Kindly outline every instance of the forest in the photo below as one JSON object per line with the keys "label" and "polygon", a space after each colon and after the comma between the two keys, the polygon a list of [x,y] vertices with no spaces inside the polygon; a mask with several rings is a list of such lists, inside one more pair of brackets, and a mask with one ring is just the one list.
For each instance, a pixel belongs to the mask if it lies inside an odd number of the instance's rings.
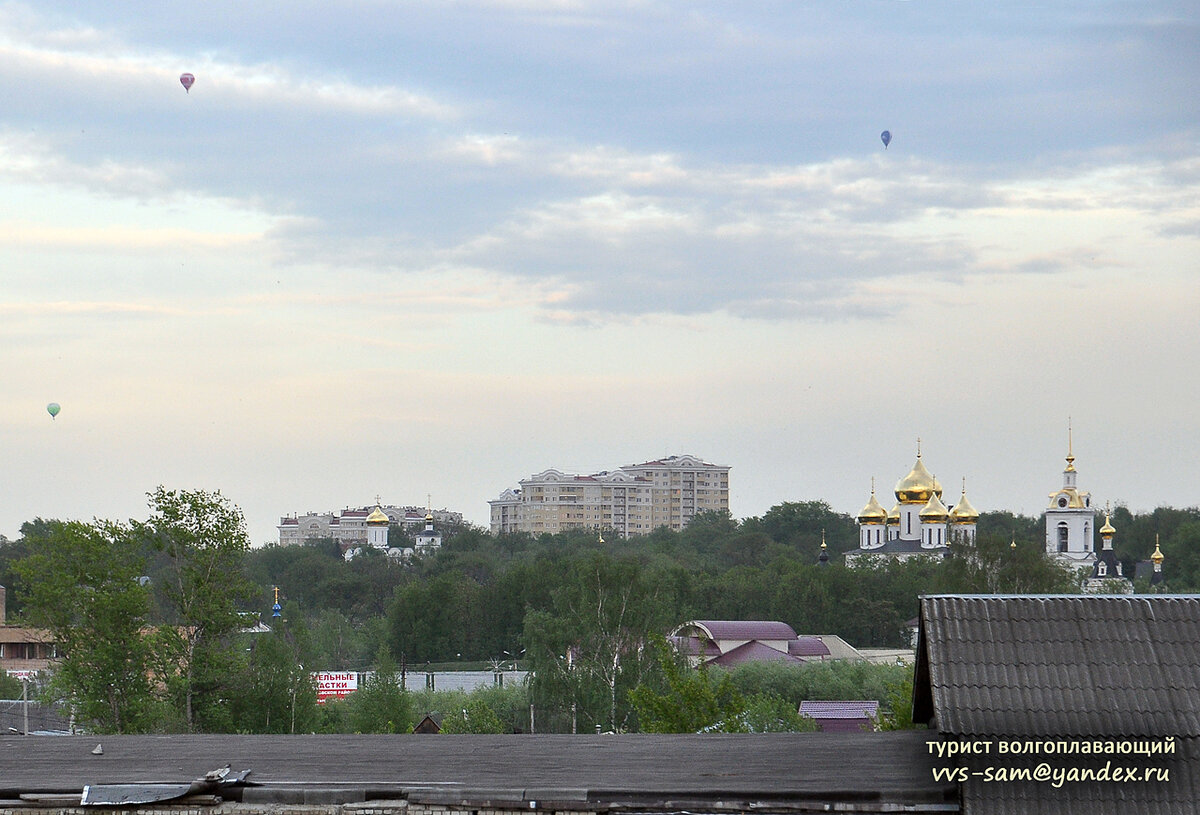
{"label": "forest", "polygon": [[[67,659],[48,695],[89,701],[79,713],[99,728],[117,731],[362,732],[387,726],[402,732],[435,706],[453,710],[447,728],[475,732],[527,730],[533,710],[545,731],[667,729],[696,723],[664,715],[663,699],[707,700],[708,718],[768,729],[795,706],[796,680],[744,671],[679,672],[656,640],[688,619],[762,619],[785,621],[801,634],[836,634],[856,647],[902,647],[920,595],[930,593],[1071,593],[1079,582],[1045,557],[1042,519],[1002,513],[983,513],[975,544],[953,543],[949,557],[846,567],[839,554],[857,547],[857,524],[822,501],[783,502],[761,516],[737,520],[724,513],[704,513],[680,533],[664,529],[631,539],[580,531],[540,536],[492,534],[470,525],[444,529],[441,549],[403,562],[370,550],[346,562],[333,540],[250,548],[239,509],[217,493],[159,490],[150,494],[151,516],[145,521],[85,523],[39,519],[25,523],[17,541],[0,540],[0,585],[8,586],[8,620],[50,628],[83,668],[74,673]],[[1163,592],[1200,589],[1200,510],[1163,508],[1139,515],[1118,506],[1112,514],[1117,553],[1130,576],[1159,542],[1165,556]],[[401,688],[396,678],[409,671],[503,665],[534,672],[532,683],[446,703]],[[374,671],[371,683],[342,704],[308,705],[311,670]],[[854,677],[844,665],[823,677],[844,698],[878,698],[896,693],[907,677],[894,671],[882,678],[864,666]],[[272,626],[272,635],[240,634],[258,620]],[[834,698],[809,681],[805,698]],[[829,565],[817,564],[822,540],[833,554]],[[407,534],[394,525],[392,546]],[[280,617],[270,616],[278,589]]]}

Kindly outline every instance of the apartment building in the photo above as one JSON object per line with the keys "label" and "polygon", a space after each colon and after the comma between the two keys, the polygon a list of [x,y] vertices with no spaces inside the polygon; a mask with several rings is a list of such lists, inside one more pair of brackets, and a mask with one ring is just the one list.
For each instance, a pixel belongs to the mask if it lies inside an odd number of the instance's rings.
{"label": "apartment building", "polygon": [[659,526],[681,531],[698,512],[729,509],[729,467],[711,464],[691,455],[679,455],[587,475],[568,474],[556,469],[549,469],[520,481],[518,488],[505,490],[498,498],[491,501],[491,531],[495,534],[512,532],[553,533],[576,528],[610,530],[623,537],[646,534]]}

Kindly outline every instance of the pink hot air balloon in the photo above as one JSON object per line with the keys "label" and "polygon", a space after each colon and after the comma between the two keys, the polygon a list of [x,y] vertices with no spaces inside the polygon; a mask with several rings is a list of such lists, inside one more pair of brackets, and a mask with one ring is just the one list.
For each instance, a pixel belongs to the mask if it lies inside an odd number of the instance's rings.
{"label": "pink hot air balloon", "polygon": [[190,87],[195,83],[195,78],[193,74],[189,73],[183,73],[179,79],[180,83],[182,84],[186,91],[190,93]]}

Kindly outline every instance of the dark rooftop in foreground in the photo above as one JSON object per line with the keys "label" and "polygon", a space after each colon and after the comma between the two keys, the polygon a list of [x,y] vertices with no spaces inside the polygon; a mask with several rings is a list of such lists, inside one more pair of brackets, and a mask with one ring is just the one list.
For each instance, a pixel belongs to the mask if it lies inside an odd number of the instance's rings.
{"label": "dark rooftop in foreground", "polygon": [[1200,595],[1080,595],[1046,596],[953,595],[921,598],[923,644],[918,651],[918,678],[914,700],[917,720],[925,720],[936,709],[939,731],[956,735],[1089,736],[1160,737],[1169,735],[1200,737]]}
{"label": "dark rooftop in foreground", "polygon": [[[957,811],[957,784],[933,781],[926,731],[886,733],[816,733],[733,735],[290,736],[173,735],[169,736],[0,737],[0,799],[14,799],[22,793],[79,793],[86,784],[188,782],[209,770],[231,764],[234,771],[252,769],[250,779],[264,786],[244,789],[244,802],[329,803],[331,795],[348,801],[381,798],[445,804],[468,802],[479,809],[494,801],[507,808],[623,808],[664,811],[704,808],[822,808],[827,804],[910,807],[913,812]],[[91,754],[99,742],[104,755]]]}
{"label": "dark rooftop in foreground", "polygon": [[[914,688],[914,721],[931,720],[943,739],[986,748],[943,760],[963,770],[962,801],[964,814],[1023,815],[1038,813],[1192,815],[1200,801],[1200,595],[1071,595],[1049,596],[954,595],[921,597],[920,627]],[[1049,775],[1045,780],[996,780],[995,770],[1033,772],[1041,768]],[[1000,742],[1035,747],[1031,752],[999,754]],[[1164,750],[1145,754],[1124,748],[1144,744]],[[1085,771],[1110,774],[1084,776]]]}

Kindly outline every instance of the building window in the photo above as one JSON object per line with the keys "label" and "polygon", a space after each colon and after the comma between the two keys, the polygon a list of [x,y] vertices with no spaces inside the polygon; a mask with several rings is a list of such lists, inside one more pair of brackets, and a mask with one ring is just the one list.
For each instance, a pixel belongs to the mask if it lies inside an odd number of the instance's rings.
{"label": "building window", "polygon": [[1058,530],[1058,552],[1068,552],[1068,545],[1069,531],[1066,523],[1060,523],[1057,528]]}

